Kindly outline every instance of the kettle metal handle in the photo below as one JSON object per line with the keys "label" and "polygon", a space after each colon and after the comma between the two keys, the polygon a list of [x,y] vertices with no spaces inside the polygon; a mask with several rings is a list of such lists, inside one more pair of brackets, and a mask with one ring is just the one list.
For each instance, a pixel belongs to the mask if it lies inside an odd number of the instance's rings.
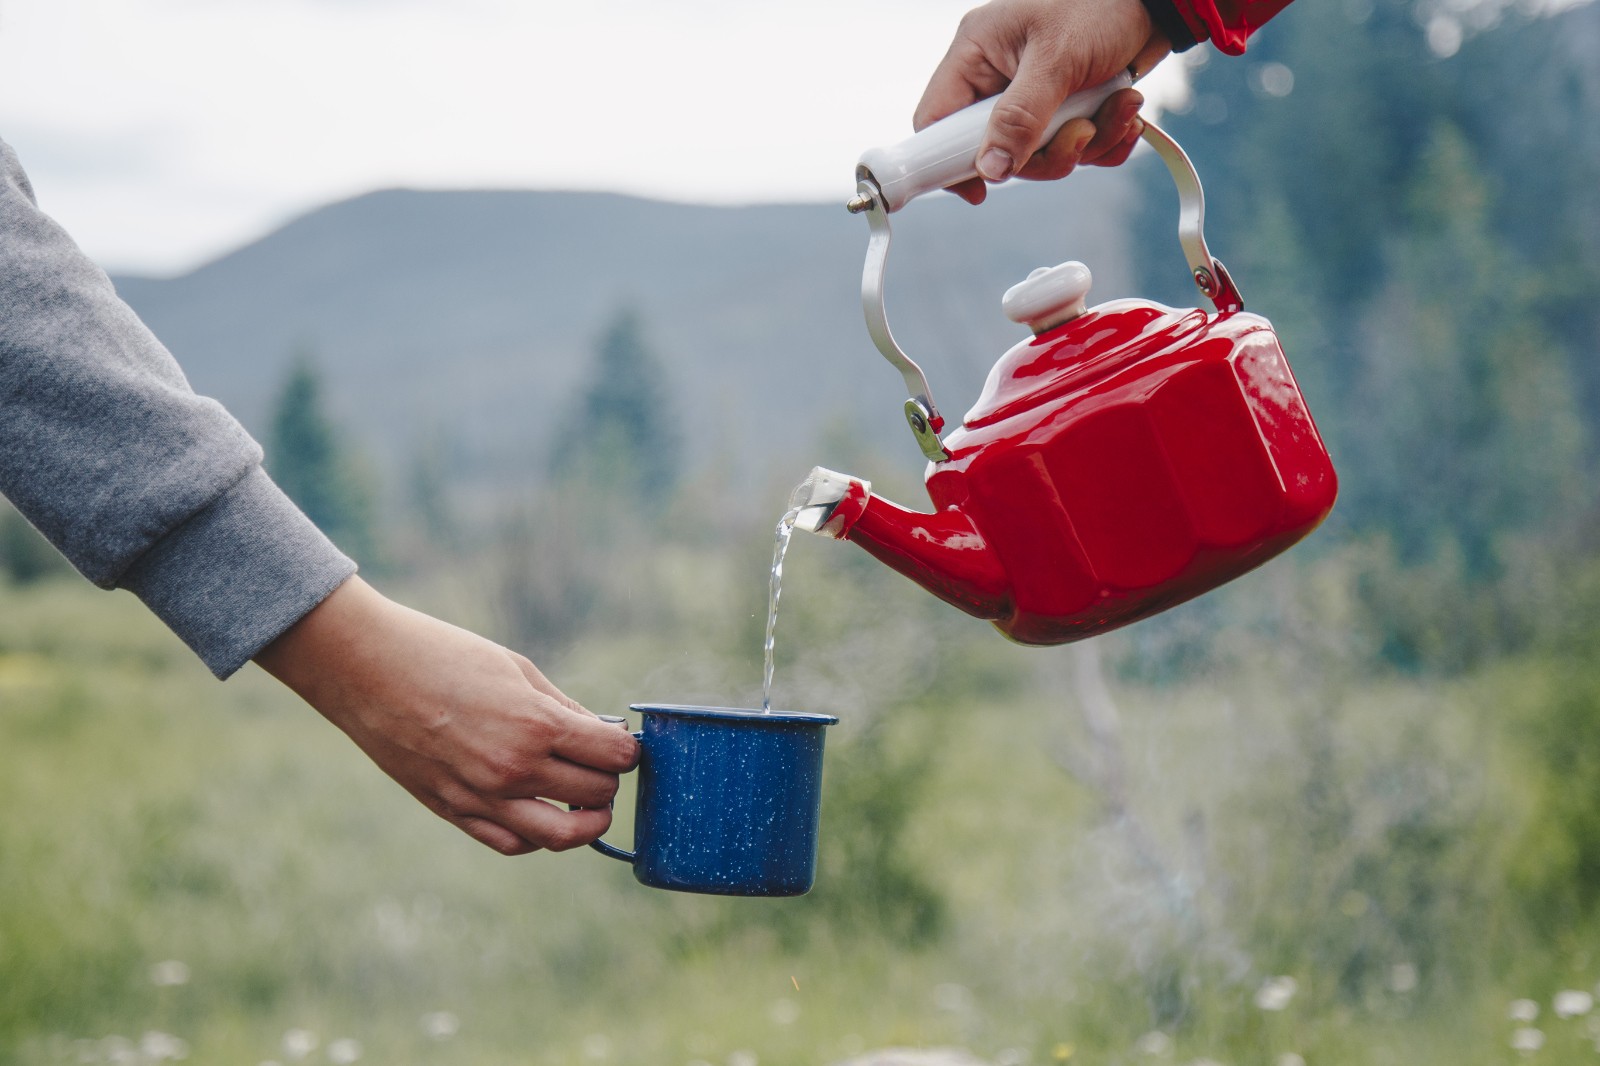
{"label": "kettle metal handle", "polygon": [[1154,123],[1146,122],[1142,136],[1167,166],[1179,193],[1179,239],[1196,285],[1220,312],[1243,310],[1242,298],[1223,264],[1211,254],[1204,238],[1204,192],[1197,172],[1186,153],[1172,137]]}
{"label": "kettle metal handle", "polygon": [[[888,210],[876,185],[870,178],[861,178],[858,184],[858,197],[849,204],[851,212],[865,211],[871,228],[862,279],[862,305],[869,335],[880,352],[902,376],[910,397],[904,405],[905,416],[924,455],[932,462],[942,462],[950,456],[938,436],[945,423],[933,401],[925,373],[898,345],[889,326],[884,299],[884,280],[892,232],[888,217]],[[854,205],[864,198],[868,206],[859,209]]]}
{"label": "kettle metal handle", "polygon": [[[888,323],[884,299],[884,280],[892,234],[888,215],[919,194],[976,176],[975,155],[994,102],[992,98],[947,117],[893,147],[865,152],[857,169],[857,194],[846,204],[851,213],[866,214],[871,230],[862,277],[862,304],[869,335],[882,355],[903,377],[909,394],[904,413],[923,454],[934,463],[951,457],[938,436],[945,423],[933,401],[925,373],[896,342]],[[1196,169],[1177,141],[1155,124],[1146,120],[1142,136],[1170,171],[1179,195],[1179,239],[1194,282],[1220,313],[1242,310],[1243,301],[1223,263],[1211,254],[1204,237],[1204,192]],[[1057,111],[1056,129],[1070,117],[1092,114],[1110,93],[1131,83],[1125,74],[1101,86],[1075,94]],[[880,184],[875,168],[894,174],[893,199]],[[937,173],[942,184],[927,184],[928,176]]]}

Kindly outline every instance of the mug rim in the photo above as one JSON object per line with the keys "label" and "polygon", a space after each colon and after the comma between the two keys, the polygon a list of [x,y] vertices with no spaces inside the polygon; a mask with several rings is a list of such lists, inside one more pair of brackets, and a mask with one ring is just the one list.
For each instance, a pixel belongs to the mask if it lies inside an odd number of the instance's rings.
{"label": "mug rim", "polygon": [[812,712],[775,710],[765,711],[760,709],[648,703],[630,705],[630,710],[644,714],[657,714],[671,717],[746,720],[779,723],[793,723],[813,725],[835,725],[839,720],[836,716]]}

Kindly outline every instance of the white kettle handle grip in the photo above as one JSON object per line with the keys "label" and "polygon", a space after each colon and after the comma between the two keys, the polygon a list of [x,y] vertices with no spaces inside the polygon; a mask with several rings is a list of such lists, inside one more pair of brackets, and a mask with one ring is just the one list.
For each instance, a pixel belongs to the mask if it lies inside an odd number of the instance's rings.
{"label": "white kettle handle grip", "polygon": [[[893,213],[920,194],[942,189],[977,175],[976,155],[998,96],[990,97],[945,118],[895,145],[870,149],[861,156],[857,168],[857,179],[871,181],[880,191],[886,210]],[[1046,127],[1045,140],[1051,138],[1070,118],[1091,117],[1112,93],[1132,85],[1132,77],[1125,72],[1100,85],[1074,93],[1061,104]]]}

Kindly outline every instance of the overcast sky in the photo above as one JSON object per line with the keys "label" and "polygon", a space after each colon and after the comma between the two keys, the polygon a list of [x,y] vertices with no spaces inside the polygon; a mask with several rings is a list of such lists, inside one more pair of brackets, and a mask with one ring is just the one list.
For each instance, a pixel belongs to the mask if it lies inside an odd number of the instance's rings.
{"label": "overcast sky", "polygon": [[909,134],[909,114],[970,0],[576,0],[561,5],[540,0],[0,0],[0,136],[18,150],[42,204],[102,264],[117,270],[176,272],[230,249],[311,207],[380,187],[598,189],[704,202],[842,199],[851,194],[855,160],[863,149]]}

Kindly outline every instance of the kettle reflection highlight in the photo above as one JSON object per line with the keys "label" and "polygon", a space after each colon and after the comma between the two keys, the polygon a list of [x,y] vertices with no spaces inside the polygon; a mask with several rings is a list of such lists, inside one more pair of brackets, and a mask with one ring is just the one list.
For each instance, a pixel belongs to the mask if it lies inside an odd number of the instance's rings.
{"label": "kettle reflection highlight", "polygon": [[[882,281],[890,236],[887,215],[917,194],[951,183],[949,139],[980,135],[987,108],[980,104],[943,122],[967,124],[967,133],[933,127],[897,146],[864,154],[852,211],[867,214],[873,230],[862,287],[869,334],[909,385],[906,418],[929,463],[925,480],[933,511],[910,510],[873,494],[867,480],[818,467],[793,494],[797,528],[854,543],[942,599],[992,624],[1018,643],[1049,646],[1096,635],[1173,607],[1254,568],[1308,535],[1330,512],[1338,489],[1335,471],[1275,333],[1266,318],[1247,312],[1226,270],[1205,246],[1200,181],[1180,147],[1151,123],[1144,135],[1172,171],[1180,192],[1180,238],[1194,278],[1215,312],[1124,298],[1088,308],[1089,270],[1077,261],[1037,271],[1005,294],[1003,310],[1035,333],[1002,356],[961,425],[946,435],[921,371],[895,344],[883,310]],[[1057,119],[1091,113],[1120,80],[1068,99]]]}

